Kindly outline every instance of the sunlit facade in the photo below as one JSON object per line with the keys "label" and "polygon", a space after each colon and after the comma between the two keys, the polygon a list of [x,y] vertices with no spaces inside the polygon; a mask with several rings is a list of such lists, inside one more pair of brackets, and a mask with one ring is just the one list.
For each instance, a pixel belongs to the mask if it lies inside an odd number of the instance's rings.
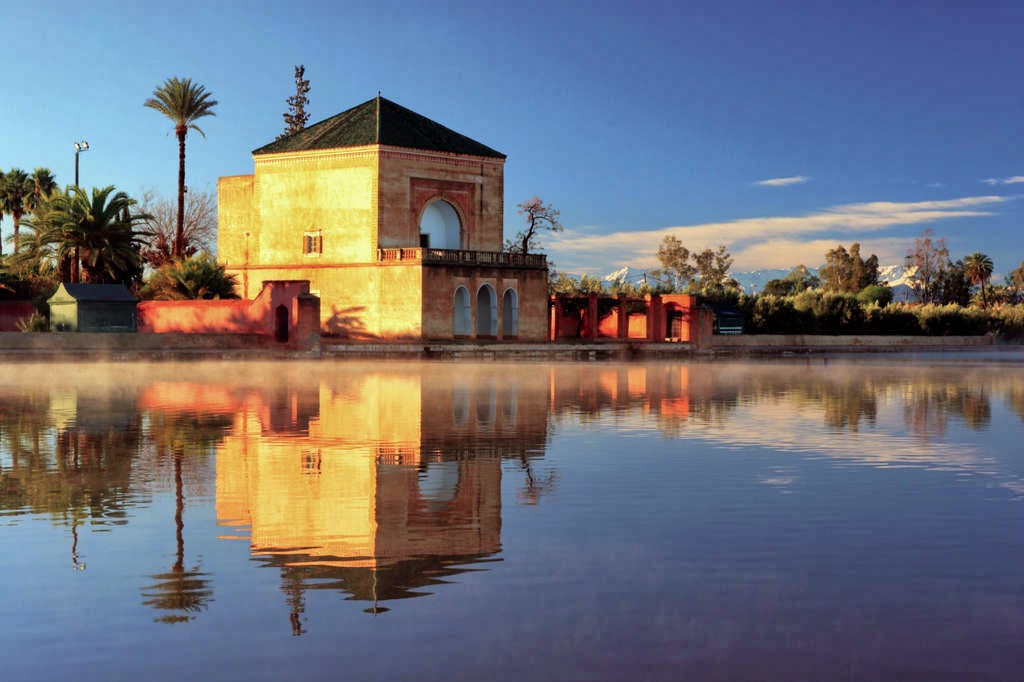
{"label": "sunlit facade", "polygon": [[504,155],[379,96],[374,99],[254,151],[254,174],[219,179],[218,257],[237,278],[247,298],[266,280],[306,280],[321,300],[321,326],[324,333],[353,339],[454,339],[545,340],[547,333],[547,268],[544,256],[503,253]]}

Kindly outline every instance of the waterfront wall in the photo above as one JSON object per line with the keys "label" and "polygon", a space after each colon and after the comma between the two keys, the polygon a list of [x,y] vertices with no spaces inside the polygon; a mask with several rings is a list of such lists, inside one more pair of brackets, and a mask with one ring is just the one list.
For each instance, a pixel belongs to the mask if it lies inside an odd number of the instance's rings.
{"label": "waterfront wall", "polygon": [[991,336],[949,336],[943,337],[913,336],[853,335],[742,335],[730,336],[716,335],[712,336],[711,349],[715,354],[809,352],[883,352],[915,350],[949,350],[982,348],[993,346],[996,340]]}
{"label": "waterfront wall", "polygon": [[140,301],[137,306],[138,330],[141,334],[244,335],[264,337],[306,349],[319,343],[319,299],[309,294],[309,283],[305,281],[265,281],[259,295],[253,300],[146,301]]}

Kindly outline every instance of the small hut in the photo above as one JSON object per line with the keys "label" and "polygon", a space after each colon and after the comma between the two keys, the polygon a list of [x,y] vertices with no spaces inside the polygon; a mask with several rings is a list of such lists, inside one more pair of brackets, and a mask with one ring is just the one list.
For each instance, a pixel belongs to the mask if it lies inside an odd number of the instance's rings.
{"label": "small hut", "polygon": [[123,284],[84,284],[62,283],[48,301],[50,312],[50,331],[109,332],[135,332],[137,325],[136,308],[137,300]]}

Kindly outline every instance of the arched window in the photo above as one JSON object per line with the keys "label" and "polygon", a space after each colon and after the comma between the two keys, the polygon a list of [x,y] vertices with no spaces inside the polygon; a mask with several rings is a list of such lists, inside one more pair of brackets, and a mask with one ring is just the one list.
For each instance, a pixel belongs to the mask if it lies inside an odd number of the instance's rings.
{"label": "arched window", "polygon": [[479,289],[477,295],[477,337],[495,337],[497,334],[497,303],[495,290],[488,284],[484,284]]}
{"label": "arched window", "polygon": [[509,288],[504,291],[502,303],[502,334],[503,338],[514,337],[518,336],[518,297],[514,289]]}
{"label": "arched window", "polygon": [[458,286],[455,291],[453,305],[453,335],[457,337],[469,337],[471,328],[471,314],[470,297],[467,289],[463,286]]}
{"label": "arched window", "polygon": [[424,248],[445,249],[457,250],[461,248],[461,222],[457,213],[451,204],[442,200],[434,200],[424,209],[420,223],[420,246]]}

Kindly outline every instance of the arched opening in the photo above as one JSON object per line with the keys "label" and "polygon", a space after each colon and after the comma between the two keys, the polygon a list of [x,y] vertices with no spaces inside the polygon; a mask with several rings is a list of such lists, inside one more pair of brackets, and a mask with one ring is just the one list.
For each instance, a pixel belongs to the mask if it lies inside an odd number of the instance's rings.
{"label": "arched opening", "polygon": [[484,284],[479,289],[477,295],[477,337],[496,337],[497,333],[497,303],[495,290],[488,284]]}
{"label": "arched opening", "polygon": [[502,334],[503,338],[518,337],[518,297],[516,293],[513,289],[509,288],[504,291],[502,303]]}
{"label": "arched opening", "polygon": [[459,462],[455,461],[447,462],[430,462],[417,476],[417,491],[419,499],[424,502],[428,512],[437,512],[442,510],[454,501],[459,492],[460,475]]}
{"label": "arched opening", "polygon": [[453,304],[453,335],[456,337],[468,337],[471,332],[471,312],[470,297],[467,289],[463,286],[459,286],[455,289]]}
{"label": "arched opening", "polygon": [[457,213],[451,204],[442,200],[435,200],[425,207],[420,222],[420,246],[424,248],[445,249],[457,250],[461,248],[461,222]]}
{"label": "arched opening", "polygon": [[289,338],[289,315],[288,308],[283,304],[276,307],[274,315],[274,333],[275,339],[279,342],[287,342]]}

